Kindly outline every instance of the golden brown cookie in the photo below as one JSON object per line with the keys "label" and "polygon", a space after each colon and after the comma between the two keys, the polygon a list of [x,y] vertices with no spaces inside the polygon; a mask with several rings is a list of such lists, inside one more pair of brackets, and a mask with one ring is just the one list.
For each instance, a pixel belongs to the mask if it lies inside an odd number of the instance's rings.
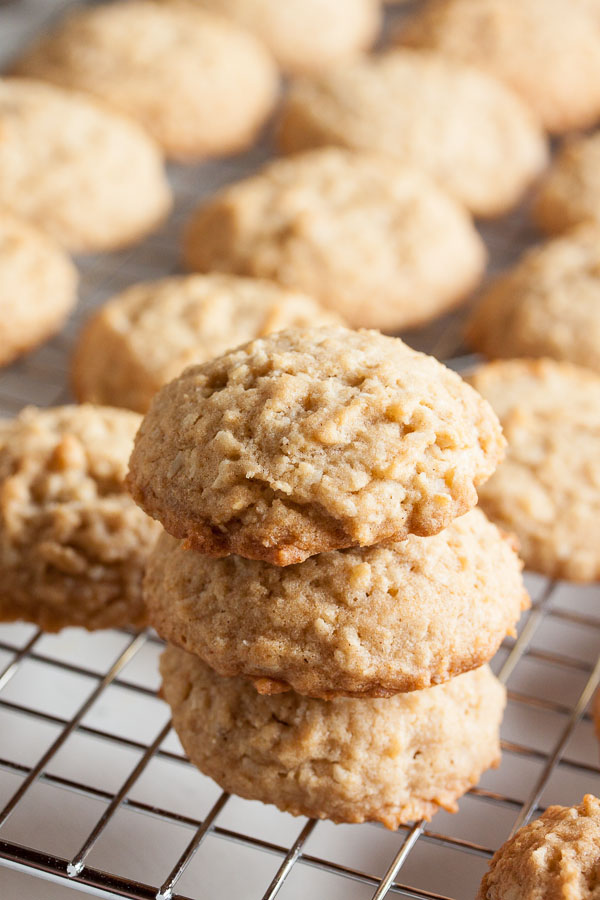
{"label": "golden brown cookie", "polygon": [[199,271],[215,270],[271,279],[306,292],[339,313],[354,327],[374,327],[391,331],[420,324],[448,310],[467,295],[479,281],[485,264],[485,249],[466,211],[424,174],[395,160],[341,149],[327,148],[272,162],[258,174],[219,191],[198,209],[189,224],[185,239],[185,257],[188,267]]}
{"label": "golden brown cookie", "polygon": [[239,151],[251,143],[274,105],[278,87],[276,68],[268,53],[254,37],[227,21],[184,3],[161,4],[145,0],[119,0],[113,3],[79,7],[53,29],[40,37],[16,64],[16,74],[43,79],[65,87],[88,91],[139,122],[152,134],[168,156],[184,160]]}
{"label": "golden brown cookie", "polygon": [[5,211],[0,211],[0,365],[5,365],[45,340],[58,331],[76,302],[77,273],[69,258],[53,240],[24,221]]}
{"label": "golden brown cookie", "polygon": [[87,405],[58,407],[46,410],[28,409],[1,429],[0,455],[0,621],[28,620],[51,632],[71,625],[90,629],[145,625],[146,615],[142,597],[142,580],[147,556],[161,529],[133,503],[124,486],[127,462],[140,417],[131,412]]}
{"label": "golden brown cookie", "polygon": [[456,800],[478,780],[484,770],[498,763],[500,752],[498,731],[505,702],[505,690],[486,666],[433,688],[385,699],[340,698],[328,701],[303,697],[293,692],[261,697],[245,679],[220,677],[198,658],[170,645],[161,658],[163,694],[172,711],[174,727],[190,760],[224,789],[240,796],[272,804],[289,813],[344,822],[378,821],[392,829],[410,820],[429,818],[440,808],[456,811]]}
{"label": "golden brown cookie", "polygon": [[328,145],[387,154],[408,165],[423,169],[478,216],[497,216],[511,207],[547,163],[546,143],[539,124],[521,99],[502,83],[476,68],[436,54],[405,49],[344,64],[317,77],[296,80],[286,98],[280,122],[279,141],[287,153]]}
{"label": "golden brown cookie", "polygon": [[569,139],[559,152],[550,170],[541,185],[534,202],[533,211],[536,222],[543,230],[551,234],[558,233],[585,222],[600,222],[600,132],[587,136]]}
{"label": "golden brown cookie", "polygon": [[600,371],[600,225],[584,225],[564,235],[527,252],[514,268],[503,274],[487,289],[471,316],[467,326],[467,339],[473,348],[492,358],[529,357],[548,357],[571,362]]}
{"label": "golden brown cookie", "polygon": [[579,581],[600,580],[600,546],[598,542],[598,523],[600,519],[600,376],[596,373],[567,363],[546,359],[500,361],[483,366],[470,379],[471,384],[490,402],[500,419],[508,445],[507,457],[489,481],[479,489],[480,502],[487,515],[502,528],[516,534],[526,567],[550,576]]}
{"label": "golden brown cookie", "polygon": [[128,483],[137,502],[176,537],[185,538],[200,551],[216,556],[235,554],[280,565],[300,562],[315,553],[357,545],[368,546],[387,540],[436,533],[476,503],[476,486],[490,477],[503,453],[504,442],[493,410],[457,375],[432,358],[413,351],[399,339],[341,328],[289,329],[248,344],[203,365],[189,368],[156,395],[136,437]]}
{"label": "golden brown cookie", "polygon": [[253,33],[267,46],[283,69],[290,72],[311,72],[320,70],[357,55],[368,48],[374,42],[380,23],[380,9],[377,0],[317,0],[225,0],[195,0],[196,4],[215,13],[225,15]]}
{"label": "golden brown cookie", "polygon": [[252,679],[261,693],[277,693],[291,688],[300,694],[327,699],[339,695],[380,697],[427,688],[487,662],[514,627],[528,600],[521,580],[521,564],[509,540],[476,509],[459,518],[435,537],[410,537],[399,543],[319,554],[298,565],[283,568],[234,556],[216,560],[186,549],[184,543],[164,533],[149,561],[144,590],[150,622],[162,638],[196,655],[223,676],[243,675]]}
{"label": "golden brown cookie", "polygon": [[72,366],[72,379],[75,393],[79,400],[130,408],[145,413],[155,393],[192,363],[201,363],[250,340],[287,327],[335,324],[341,324],[341,318],[322,307],[308,296],[267,281],[219,274],[167,278],[132,286],[100,308],[87,323],[77,343]]}
{"label": "golden brown cookie", "polygon": [[170,210],[171,198],[160,153],[152,140],[134,123],[83,95],[40,82],[17,79],[2,79],[0,83],[0,205],[29,220],[71,250],[77,252],[94,252],[114,249],[139,240],[158,225]]}
{"label": "golden brown cookie", "polygon": [[483,879],[476,900],[581,900],[600,900],[600,800],[588,793],[577,807],[549,806],[537,820],[518,830],[495,854]]}
{"label": "golden brown cookie", "polygon": [[418,6],[412,20],[399,34],[400,42],[414,46],[438,50],[451,57],[475,64],[506,82],[528,103],[548,131],[560,133],[589,126],[600,117],[600,29],[597,17],[587,4],[578,0],[428,0]]}

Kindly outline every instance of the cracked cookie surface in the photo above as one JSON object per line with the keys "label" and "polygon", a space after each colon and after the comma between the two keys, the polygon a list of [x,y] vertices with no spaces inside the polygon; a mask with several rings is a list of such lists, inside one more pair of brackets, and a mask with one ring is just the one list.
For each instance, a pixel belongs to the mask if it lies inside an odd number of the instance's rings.
{"label": "cracked cookie surface", "polygon": [[368,331],[356,332],[341,328],[290,329],[255,341],[200,366],[191,367],[156,395],[136,437],[128,483],[137,502],[175,536],[186,539],[200,551],[217,556],[236,554],[281,565],[299,562],[315,553],[356,545],[368,546],[385,540],[436,533],[476,503],[476,487],[490,476],[502,455],[504,443],[498,422],[489,405],[458,376],[431,357],[413,351],[399,339]]}

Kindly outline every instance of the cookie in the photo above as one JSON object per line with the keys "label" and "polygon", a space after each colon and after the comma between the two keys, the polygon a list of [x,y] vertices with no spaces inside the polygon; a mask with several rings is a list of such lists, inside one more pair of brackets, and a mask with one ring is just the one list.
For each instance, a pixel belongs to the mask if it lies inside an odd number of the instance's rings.
{"label": "cookie", "polygon": [[51,336],[58,331],[76,302],[77,273],[69,258],[53,240],[27,223],[7,212],[0,210],[0,365],[5,365]]}
{"label": "cookie", "polygon": [[73,384],[78,400],[127,407],[144,413],[158,389],[178,375],[190,364],[204,362],[240,344],[286,327],[334,324],[340,324],[342,320],[302,293],[283,288],[271,282],[218,274],[168,278],[132,286],[99,309],[88,322],[79,338],[73,361]]}
{"label": "cookie", "polygon": [[490,477],[503,453],[503,439],[494,412],[460,377],[432,358],[412,350],[400,340],[371,332],[355,332],[342,328],[289,329],[248,344],[203,365],[189,368],[156,395],[136,437],[128,481],[135,500],[174,536],[187,539],[196,549],[214,556],[239,555],[280,565],[297,563],[316,553],[357,545],[368,546],[387,540],[436,533],[476,503],[476,486]]}
{"label": "cookie", "polygon": [[340,312],[352,327],[371,327],[392,331],[421,324],[444,312],[465,297],[480,280],[485,263],[485,249],[465,210],[423,173],[394,160],[330,147],[272,162],[257,175],[222,189],[200,207],[190,222],[185,237],[185,258],[189,268],[201,271],[215,270],[271,279],[305,291],[326,306]]}
{"label": "cookie", "polygon": [[486,667],[462,675],[444,685],[387,699],[340,698],[329,701],[303,697],[293,692],[261,697],[245,679],[220,677],[196,657],[170,645],[161,658],[162,692],[172,711],[174,727],[190,760],[225,790],[249,799],[270,803],[292,814],[352,823],[377,820],[392,830],[410,820],[429,818],[440,808],[456,812],[456,801],[500,756],[498,730],[505,702],[505,690]]}
{"label": "cookie", "polygon": [[487,515],[502,528],[516,534],[526,567],[550,576],[578,581],[592,581],[600,579],[600,548],[598,542],[598,523],[600,516],[600,376],[594,372],[567,363],[550,360],[507,360],[482,366],[469,381],[491,404],[500,418],[508,444],[507,458],[489,481],[479,489],[480,502]]}
{"label": "cookie", "polygon": [[345,0],[342,4],[336,0],[230,0],[195,0],[199,6],[231,18],[241,26],[250,30],[266,45],[282,68],[289,72],[315,72],[353,57],[368,49],[376,37],[380,23],[380,12],[377,0]]}
{"label": "cookie", "polygon": [[528,104],[548,131],[558,133],[589,126],[600,117],[600,44],[597,16],[585,3],[574,0],[441,0],[428,0],[418,6],[413,18],[399,34],[400,42],[414,46],[438,50],[451,57],[475,64],[509,84]]}
{"label": "cookie", "polygon": [[68,626],[79,626],[89,629],[145,625],[146,616],[142,595],[142,580],[147,556],[161,528],[137,508],[126,492],[124,480],[133,439],[141,417],[131,412],[87,405],[58,407],[46,410],[30,408],[0,430],[0,528],[0,621],[27,620],[50,632]]}
{"label": "cookie", "polygon": [[545,137],[529,109],[508,87],[481,71],[438,54],[405,49],[345,64],[312,79],[300,79],[293,84],[284,104],[279,130],[280,146],[289,153],[329,144],[387,154],[405,163],[425,170],[477,216],[499,215],[514,205],[548,160]]}
{"label": "cookie", "polygon": [[558,233],[585,222],[600,222],[600,131],[592,135],[568,140],[559,152],[549,172],[541,185],[534,201],[533,210],[534,218],[542,230],[551,234]]}
{"label": "cookie", "polygon": [[27,219],[51,235],[72,252],[90,252],[111,250],[137,241],[156,227],[169,211],[171,200],[160,153],[150,138],[134,123],[99,105],[88,97],[40,82],[17,79],[0,79],[0,205]]}
{"label": "cookie", "polygon": [[548,357],[571,362],[600,371],[600,226],[584,225],[567,234],[529,251],[514,268],[503,274],[488,289],[468,321],[466,337],[472,347],[490,357]]}
{"label": "cookie", "polygon": [[185,4],[160,4],[145,0],[120,0],[114,3],[81,7],[40,38],[17,63],[15,70],[18,74],[47,80],[62,86],[90,92],[139,122],[158,142],[169,157],[185,160],[239,151],[251,143],[274,106],[278,88],[277,70],[268,53],[256,39],[230,22]]}
{"label": "cookie", "polygon": [[477,900],[507,900],[512,897],[525,900],[598,900],[600,893],[598,874],[600,867],[600,800],[588,793],[577,807],[551,806],[535,821],[521,828],[495,854],[478,892]]}
{"label": "cookie", "polygon": [[430,538],[411,536],[399,543],[319,554],[298,565],[281,568],[235,556],[216,560],[194,552],[166,533],[160,538],[148,565],[144,591],[151,624],[164,639],[200,657],[222,676],[242,675],[251,678],[261,693],[277,693],[291,688],[300,694],[327,699],[338,695],[380,697],[427,688],[487,662],[513,628],[527,602],[520,572],[521,564],[509,541],[476,508],[450,524],[444,531]]}

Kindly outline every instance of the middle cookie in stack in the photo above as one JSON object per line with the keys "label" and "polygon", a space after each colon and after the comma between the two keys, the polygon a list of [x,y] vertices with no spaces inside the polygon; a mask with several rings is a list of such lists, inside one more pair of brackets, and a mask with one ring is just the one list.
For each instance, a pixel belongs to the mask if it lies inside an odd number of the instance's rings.
{"label": "middle cookie in stack", "polygon": [[390,827],[449,807],[499,756],[498,732],[505,692],[484,664],[514,625],[526,600],[517,556],[506,538],[475,509],[476,486],[491,475],[504,449],[499,424],[487,403],[458,377],[436,361],[378,333],[332,328],[286,331],[249,344],[207,364],[190,368],[157,395],[139,432],[131,462],[130,485],[136,500],[177,538],[165,535],[156,549],[146,578],[150,620],[171,645],[163,659],[163,692],[172,709],[174,725],[191,760],[227,789],[295,813],[353,822],[378,819]]}

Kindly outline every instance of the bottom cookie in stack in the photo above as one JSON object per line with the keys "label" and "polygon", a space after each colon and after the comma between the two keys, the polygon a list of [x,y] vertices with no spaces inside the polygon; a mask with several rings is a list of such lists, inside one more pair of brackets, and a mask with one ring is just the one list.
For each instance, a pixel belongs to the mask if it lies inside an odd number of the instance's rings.
{"label": "bottom cookie in stack", "polygon": [[408,821],[431,817],[440,807],[455,812],[457,799],[490,767],[497,765],[500,757],[499,728],[505,703],[505,689],[486,666],[461,675],[444,684],[384,699],[339,698],[328,700],[307,697],[291,692],[268,696],[258,694],[251,682],[239,677],[221,677],[197,657],[170,645],[162,656],[163,696],[171,707],[174,727],[190,760],[228,792],[274,805],[292,814],[352,823],[379,821],[392,830]]}

